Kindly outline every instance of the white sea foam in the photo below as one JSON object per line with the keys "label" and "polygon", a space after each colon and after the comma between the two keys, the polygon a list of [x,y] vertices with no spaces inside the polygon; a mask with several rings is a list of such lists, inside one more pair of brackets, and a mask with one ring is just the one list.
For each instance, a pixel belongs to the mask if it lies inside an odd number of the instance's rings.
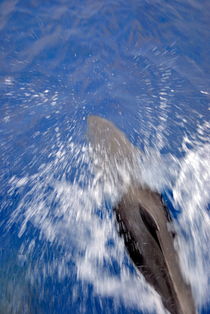
{"label": "white sea foam", "polygon": [[210,301],[209,291],[210,271],[209,267],[210,263],[210,252],[209,248],[210,238],[210,216],[206,209],[210,201],[210,197],[209,193],[210,189],[210,144],[206,144],[187,153],[185,158],[181,162],[180,171],[174,189],[175,206],[182,208],[182,212],[177,225],[178,235],[178,243],[180,255],[180,264],[187,279],[192,285],[193,292],[197,305],[200,306]]}
{"label": "white sea foam", "polygon": [[[112,297],[116,306],[122,303],[129,307],[148,311],[152,313],[156,309],[157,313],[165,313],[159,295],[145,281],[143,276],[139,275],[128,266],[124,245],[116,232],[115,223],[111,213],[105,204],[106,199],[113,203],[119,196],[124,186],[117,187],[113,175],[117,168],[108,170],[105,181],[99,164],[96,173],[92,166],[93,159],[87,146],[75,145],[71,139],[69,145],[60,145],[58,151],[53,153],[54,160],[40,168],[38,174],[21,178],[13,177],[10,182],[13,187],[23,189],[25,183],[30,189],[21,200],[18,207],[11,218],[10,223],[20,223],[19,236],[21,237],[27,229],[28,221],[40,231],[42,238],[53,246],[61,246],[64,253],[60,256],[54,255],[53,261],[43,262],[41,255],[33,270],[29,275],[32,283],[35,277],[40,276],[41,280],[45,280],[45,276],[52,276],[62,280],[67,277],[71,277],[72,271],[76,272],[78,280],[91,284],[95,294],[101,298],[106,297]],[[134,169],[137,175],[141,173],[141,180],[152,188],[159,191],[166,187],[172,188],[174,181],[175,185],[173,190],[175,205],[183,209],[176,226],[178,237],[177,247],[183,272],[192,286],[197,305],[201,305],[208,301],[208,290],[210,253],[208,249],[209,237],[209,216],[205,209],[209,201],[210,176],[209,169],[209,163],[210,149],[208,144],[188,152],[181,162],[172,156],[163,158],[157,151],[148,151],[140,160],[141,165]],[[31,251],[36,250],[36,239],[32,239],[27,243],[23,243],[20,251],[25,253],[25,258],[29,258]],[[120,183],[124,182],[126,187],[129,183],[128,169],[126,167],[117,169],[121,174]],[[78,170],[76,178],[72,181],[66,179],[66,175],[74,166]],[[115,262],[118,272],[111,271]],[[97,209],[102,213],[103,219],[97,213]],[[59,179],[55,179],[60,173],[64,173]],[[108,245],[108,241],[112,241],[112,246]],[[68,266],[70,261],[75,266]]]}
{"label": "white sea foam", "polygon": [[[145,281],[143,276],[139,276],[129,268],[123,242],[118,236],[113,218],[105,206],[104,194],[111,201],[116,200],[119,190],[114,184],[115,180],[106,181],[102,180],[103,174],[99,171],[83,189],[78,182],[85,180],[85,174],[81,172],[77,182],[69,182],[65,179],[55,180],[54,175],[64,167],[67,155],[62,149],[55,154],[55,160],[44,167],[40,167],[39,173],[27,178],[13,178],[10,182],[16,188],[23,188],[24,184],[31,186],[30,191],[23,198],[10,220],[10,224],[15,222],[20,224],[19,238],[26,232],[28,222],[32,223],[39,231],[46,241],[52,245],[61,245],[66,253],[61,256],[55,256],[53,260],[46,265],[41,262],[42,257],[37,261],[37,265],[30,274],[32,283],[38,275],[43,279],[47,276],[57,274],[59,281],[71,275],[73,269],[68,266],[70,261],[74,263],[78,280],[92,284],[95,293],[102,297],[112,297],[116,305],[122,303],[129,307],[143,309],[153,312],[156,308],[160,314],[165,312],[159,296]],[[73,162],[80,164],[82,160],[88,161],[89,149],[75,145],[71,145],[72,157],[76,155],[80,159]],[[23,243],[21,247],[20,258],[25,254],[26,259],[36,247],[34,238],[28,243]],[[119,273],[109,272],[114,263],[118,265]],[[128,184],[127,172],[122,171],[121,176],[124,174],[126,184]],[[96,213],[97,209],[102,212],[103,220]],[[38,266],[39,261],[42,266],[42,272]],[[108,241],[112,241],[112,246],[108,245]],[[72,159],[70,166],[74,167]],[[51,191],[46,190],[50,185]],[[89,177],[92,170],[89,168]],[[56,202],[56,207],[51,205]]]}

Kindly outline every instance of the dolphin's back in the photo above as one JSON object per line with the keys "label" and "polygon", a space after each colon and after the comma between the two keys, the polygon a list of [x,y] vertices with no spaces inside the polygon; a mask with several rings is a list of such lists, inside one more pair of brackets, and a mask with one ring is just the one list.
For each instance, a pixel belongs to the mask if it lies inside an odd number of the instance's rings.
{"label": "dolphin's back", "polygon": [[184,281],[179,267],[177,255],[173,245],[173,240],[174,234],[168,231],[167,224],[171,223],[168,213],[158,193],[152,191],[147,188],[137,187],[132,187],[122,198],[115,208],[116,215],[119,227],[119,233],[124,239],[125,245],[129,254],[135,265],[145,278],[155,289],[161,295],[164,306],[173,314],[194,314],[195,310],[190,288]]}

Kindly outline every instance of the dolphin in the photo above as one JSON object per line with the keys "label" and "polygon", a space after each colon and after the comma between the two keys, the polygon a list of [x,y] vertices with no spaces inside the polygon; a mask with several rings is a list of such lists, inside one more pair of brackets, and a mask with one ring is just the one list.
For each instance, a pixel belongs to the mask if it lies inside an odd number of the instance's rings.
{"label": "dolphin", "polygon": [[[137,182],[134,175],[131,174],[131,178],[122,194],[121,198],[114,207],[119,234],[123,237],[126,249],[137,270],[144,276],[146,280],[159,294],[166,309],[172,314],[195,314],[196,311],[190,286],[184,280],[180,267],[177,253],[174,247],[174,240],[175,234],[169,226],[172,224],[172,219],[168,210],[163,202],[160,194],[146,186]],[[88,117],[88,138],[98,158],[98,156],[105,174],[107,167],[111,167],[113,171],[117,171],[117,164],[122,162],[128,166],[130,164],[130,169],[134,169],[136,161],[135,157],[138,150],[126,137],[124,134],[109,121],[103,118],[93,115]]]}

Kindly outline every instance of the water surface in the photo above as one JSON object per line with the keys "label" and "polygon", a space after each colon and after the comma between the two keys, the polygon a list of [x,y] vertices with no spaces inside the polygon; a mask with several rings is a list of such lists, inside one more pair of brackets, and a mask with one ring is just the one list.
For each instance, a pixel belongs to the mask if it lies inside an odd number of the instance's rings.
{"label": "water surface", "polygon": [[176,244],[183,272],[191,285],[197,308],[199,313],[209,313],[210,247],[209,191],[210,187],[210,35],[210,4],[209,0],[160,1],[132,0],[40,1],[0,0],[0,204],[0,312],[5,313],[123,313],[165,313],[160,298],[135,270],[116,231],[112,209],[112,205],[119,195],[118,187],[109,182],[103,182],[100,174],[93,171],[86,135],[86,119],[89,114],[96,114],[108,119],[125,132],[127,136],[144,154],[136,169],[137,174],[141,168],[141,180],[162,194],[172,213],[178,236]]}

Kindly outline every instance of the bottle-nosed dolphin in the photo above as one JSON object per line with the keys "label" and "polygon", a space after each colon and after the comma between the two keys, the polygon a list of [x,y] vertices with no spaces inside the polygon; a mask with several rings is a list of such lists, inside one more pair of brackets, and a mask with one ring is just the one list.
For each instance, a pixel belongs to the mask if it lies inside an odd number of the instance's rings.
{"label": "bottle-nosed dolphin", "polygon": [[[173,314],[195,314],[196,311],[190,286],[184,280],[180,268],[177,254],[174,247],[173,239],[174,235],[168,228],[168,224],[171,223],[171,217],[159,194],[148,187],[143,186],[132,178],[126,190],[115,208],[115,212],[119,228],[119,233],[123,236],[125,245],[130,256],[137,269],[143,274],[148,283],[150,283],[159,294],[166,309]],[[130,164],[135,163],[134,155],[137,150],[128,140],[125,135],[110,122],[102,118],[95,116],[88,116],[88,137],[93,147],[100,156],[100,159],[104,162],[103,166],[106,167],[108,161],[114,168],[114,163],[123,160]]]}

